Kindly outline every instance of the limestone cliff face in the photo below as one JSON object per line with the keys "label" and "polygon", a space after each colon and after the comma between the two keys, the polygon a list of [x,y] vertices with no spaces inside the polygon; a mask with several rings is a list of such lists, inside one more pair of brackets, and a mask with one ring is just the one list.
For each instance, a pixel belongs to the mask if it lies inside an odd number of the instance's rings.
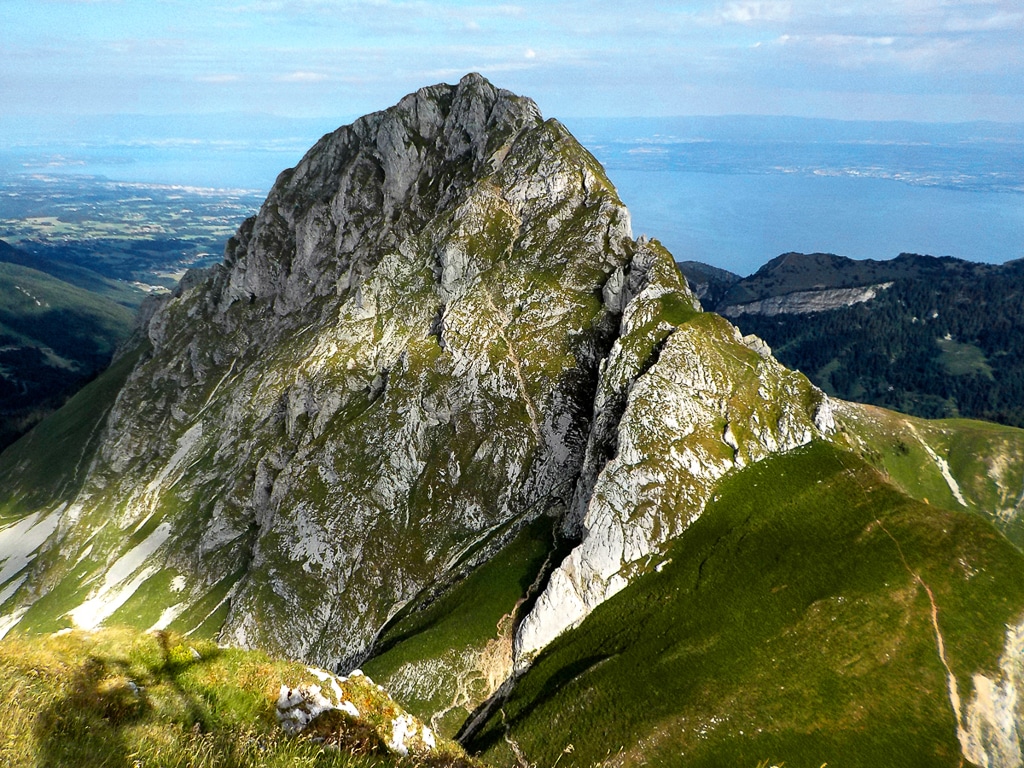
{"label": "limestone cliff face", "polygon": [[731,304],[718,308],[719,312],[726,317],[735,318],[747,314],[763,315],[770,317],[781,314],[806,314],[831,310],[871,301],[881,292],[892,287],[893,281],[872,285],[850,288],[836,288],[793,292],[746,303]]}
{"label": "limestone cliff face", "polygon": [[147,321],[146,346],[65,487],[20,524],[35,534],[5,561],[2,627],[36,630],[119,622],[215,633],[225,642],[265,648],[325,665],[345,665],[365,653],[379,629],[411,599],[469,572],[540,513],[559,514],[564,535],[581,542],[557,571],[518,635],[520,656],[528,656],[628,582],[702,510],[717,479],[727,471],[830,431],[826,399],[803,378],[780,367],[766,350],[715,316],[701,314],[668,253],[655,242],[631,240],[629,217],[599,165],[556,121],[543,121],[535,105],[471,75],[457,85],[428,87],[321,139],[295,168],[282,173],[261,209],[228,244],[223,265],[188,277]]}
{"label": "limestone cliff face", "polygon": [[648,263],[641,284],[627,293],[620,335],[602,366],[588,453],[572,504],[569,523],[582,531],[582,542],[554,572],[544,593],[519,628],[514,649],[519,668],[560,633],[578,624],[588,613],[654,564],[662,546],[680,534],[702,512],[719,478],[730,470],[831,434],[834,424],[828,399],[801,375],[783,368],[755,337],[745,339],[726,320],[711,314],[696,315],[679,324],[673,305],[682,295],[679,272],[664,268],[665,261],[643,260],[644,252],[634,262]]}

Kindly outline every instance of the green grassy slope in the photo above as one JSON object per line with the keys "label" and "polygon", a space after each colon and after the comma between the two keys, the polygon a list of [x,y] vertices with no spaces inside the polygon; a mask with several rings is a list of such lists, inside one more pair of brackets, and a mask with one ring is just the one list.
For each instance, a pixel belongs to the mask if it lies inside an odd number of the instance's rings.
{"label": "green grassy slope", "polygon": [[7,336],[50,348],[58,355],[70,361],[83,359],[85,355],[109,355],[131,329],[133,314],[131,309],[104,297],[30,268],[0,262],[0,332]]}
{"label": "green grassy slope", "polygon": [[334,709],[318,716],[301,734],[289,736],[279,723],[277,705],[282,687],[316,686],[335,688],[300,664],[273,659],[260,652],[222,649],[213,644],[162,633],[139,634],[127,629],[0,641],[0,764],[11,768],[81,766],[112,768],[143,766],[155,768],[236,768],[263,766],[335,768],[471,766],[462,751],[451,742],[439,742],[436,750],[399,757],[385,746],[394,738],[393,723],[402,711],[366,676],[340,680],[338,689],[359,713],[358,719]]}
{"label": "green grassy slope", "polygon": [[617,765],[754,766],[765,760],[788,766],[960,766],[955,720],[931,614],[929,589],[934,596],[946,658],[966,702],[974,671],[994,672],[1003,648],[1005,624],[1018,621],[1024,609],[1023,556],[980,517],[936,508],[903,496],[864,462],[827,444],[817,443],[754,465],[726,479],[703,516],[667,549],[662,565],[598,608],[579,628],[560,637],[538,659],[503,706],[469,745],[497,764],[515,764],[513,746],[537,765]]}
{"label": "green grassy slope", "polygon": [[97,272],[71,262],[51,259],[16,248],[0,239],[0,262],[10,265],[16,265],[46,274],[65,284],[69,284],[94,295],[108,299],[131,309],[136,308],[147,294],[123,281],[106,277]]}
{"label": "green grassy slope", "polygon": [[106,297],[81,288],[34,269],[0,261],[0,449],[11,443],[107,365],[116,347],[127,338],[133,328],[133,310]]}
{"label": "green grassy slope", "polygon": [[500,686],[511,671],[513,627],[552,547],[552,518],[541,517],[525,528],[502,550],[447,593],[418,610],[410,610],[393,622],[380,637],[371,660],[362,665],[365,671],[380,682],[414,714],[432,724],[441,734],[453,737],[469,714]]}
{"label": "green grassy slope", "polygon": [[870,463],[886,473],[893,483],[913,498],[953,510],[968,510],[988,519],[1019,548],[1024,548],[1024,430],[985,422],[957,419],[931,421],[907,416],[871,406],[837,402],[836,411],[843,429],[839,440],[844,441]]}
{"label": "green grassy slope", "polygon": [[8,491],[0,508],[0,522],[36,511],[42,506],[72,498],[84,476],[85,465],[94,448],[103,424],[118,394],[139,358],[146,351],[144,346],[123,356],[102,374],[74,395],[62,408],[45,419],[32,431],[0,454],[0,481]]}

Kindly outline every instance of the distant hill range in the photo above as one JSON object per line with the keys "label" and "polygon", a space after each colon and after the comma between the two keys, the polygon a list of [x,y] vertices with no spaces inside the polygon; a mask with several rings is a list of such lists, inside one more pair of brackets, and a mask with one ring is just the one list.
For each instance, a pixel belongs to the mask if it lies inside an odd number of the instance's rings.
{"label": "distant hill range", "polygon": [[132,328],[134,310],[110,297],[118,294],[115,282],[76,266],[40,258],[0,241],[0,449],[10,444],[107,366],[117,345],[128,336]]}
{"label": "distant hill range", "polygon": [[857,260],[829,254],[787,253],[774,259],[746,278],[695,261],[678,264],[705,307],[729,318],[744,331],[763,337],[783,364],[801,370],[828,393],[929,418],[960,416],[984,419],[1024,427],[1024,259],[995,265],[909,254],[885,261]]}

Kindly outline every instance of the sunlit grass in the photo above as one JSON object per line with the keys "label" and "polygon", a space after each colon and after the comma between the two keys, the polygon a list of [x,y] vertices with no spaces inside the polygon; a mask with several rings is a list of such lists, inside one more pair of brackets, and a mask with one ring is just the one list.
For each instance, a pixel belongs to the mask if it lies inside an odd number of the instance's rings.
{"label": "sunlit grass", "polygon": [[140,633],[130,630],[106,630],[95,633],[77,632],[37,638],[9,637],[0,643],[0,766],[68,766],[240,768],[250,766],[430,766],[469,765],[467,758],[451,743],[443,743],[437,752],[402,759],[385,749],[391,721],[397,710],[388,697],[364,677],[347,682],[345,688],[363,716],[357,720],[332,711],[314,721],[306,731],[289,737],[277,722],[276,703],[281,687],[314,680],[303,665],[271,658],[259,652],[220,648],[211,642],[187,640],[171,633]]}

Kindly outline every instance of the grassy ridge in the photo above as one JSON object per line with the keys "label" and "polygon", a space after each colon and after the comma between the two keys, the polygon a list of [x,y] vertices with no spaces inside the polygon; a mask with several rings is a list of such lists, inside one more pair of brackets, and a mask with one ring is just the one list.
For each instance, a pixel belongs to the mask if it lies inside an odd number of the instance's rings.
{"label": "grassy ridge", "polygon": [[458,747],[446,742],[431,754],[400,758],[385,749],[397,708],[368,678],[352,678],[344,683],[346,695],[362,715],[358,720],[341,715],[337,710],[321,715],[299,736],[288,736],[278,723],[275,705],[282,687],[318,682],[300,663],[275,660],[260,652],[223,649],[208,641],[195,641],[164,633],[141,634],[128,630],[107,630],[100,633],[6,639],[0,643],[0,764],[11,767],[48,766],[191,768],[240,768],[252,766],[299,766],[337,768],[470,766]]}
{"label": "grassy ridge", "polygon": [[579,628],[554,641],[520,682],[503,708],[469,746],[497,764],[514,764],[511,738],[529,761],[539,765],[658,764],[695,766],[754,765],[766,760],[788,766],[955,766],[961,763],[955,723],[932,623],[926,583],[935,597],[948,662],[967,702],[972,672],[994,670],[1003,647],[1005,627],[1024,612],[1023,556],[983,519],[918,503],[898,492],[865,463],[826,444],[815,444],[752,466],[726,479],[705,514],[668,548],[662,565],[598,608]]}
{"label": "grassy ridge", "polygon": [[991,423],[960,419],[926,421],[870,406],[845,403],[838,405],[844,440],[867,461],[884,472],[898,488],[914,498],[952,510],[968,510],[986,518],[1020,549],[1024,548],[1024,430]]}

